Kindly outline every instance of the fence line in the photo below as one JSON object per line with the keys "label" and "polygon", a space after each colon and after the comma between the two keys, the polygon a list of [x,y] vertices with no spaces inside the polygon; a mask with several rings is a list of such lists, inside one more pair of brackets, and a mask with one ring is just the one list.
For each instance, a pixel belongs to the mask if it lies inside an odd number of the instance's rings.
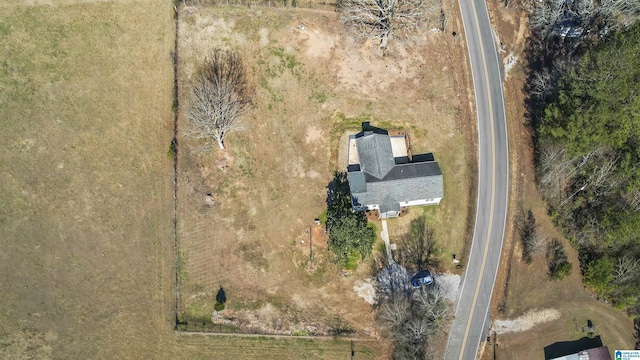
{"label": "fence line", "polygon": [[228,6],[263,7],[286,8],[301,8],[327,10],[336,10],[339,1],[335,0],[318,1],[314,0],[180,0],[180,4],[187,6],[197,6],[201,5],[216,6]]}

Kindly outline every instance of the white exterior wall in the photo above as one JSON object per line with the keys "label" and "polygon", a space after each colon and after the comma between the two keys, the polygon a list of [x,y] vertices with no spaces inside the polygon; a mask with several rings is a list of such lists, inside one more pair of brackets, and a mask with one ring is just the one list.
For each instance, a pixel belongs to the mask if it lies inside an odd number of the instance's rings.
{"label": "white exterior wall", "polygon": [[393,218],[398,217],[400,213],[395,211],[391,211],[380,215],[380,218],[385,219],[389,218]]}
{"label": "white exterior wall", "polygon": [[426,199],[414,200],[406,202],[400,202],[400,206],[404,207],[413,206],[428,205],[435,204],[439,204],[442,198],[436,198],[432,199]]}
{"label": "white exterior wall", "polygon": [[362,205],[355,209],[353,210],[360,211],[366,211],[377,210],[379,209],[379,205]]}

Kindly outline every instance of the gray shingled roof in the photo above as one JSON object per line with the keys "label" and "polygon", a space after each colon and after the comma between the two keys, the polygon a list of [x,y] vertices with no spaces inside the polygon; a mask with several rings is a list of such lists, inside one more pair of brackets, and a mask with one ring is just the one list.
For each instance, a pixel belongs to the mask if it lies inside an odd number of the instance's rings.
{"label": "gray shingled roof", "polygon": [[380,204],[380,208],[379,210],[381,214],[386,213],[391,211],[400,212],[401,208],[398,201],[388,194],[382,201]]}
{"label": "gray shingled roof", "polygon": [[363,193],[367,191],[365,176],[364,172],[360,171],[353,171],[348,173],[348,179],[351,193]]}
{"label": "gray shingled roof", "polygon": [[418,177],[403,179],[399,179],[384,181],[366,182],[366,192],[362,192],[354,193],[352,190],[352,198],[354,198],[354,203],[363,205],[382,204],[389,195],[398,202],[405,202],[414,200],[442,198],[444,196],[443,189],[443,179],[442,175],[433,175],[435,176]]}
{"label": "gray shingled roof", "polygon": [[442,173],[437,162],[431,160],[427,161],[396,164],[393,157],[389,136],[370,132],[362,132],[356,136],[360,164],[349,166],[348,171],[348,177],[354,206],[371,205],[380,205],[380,213],[391,211],[400,211],[400,203],[414,200],[442,198],[444,194]]}
{"label": "gray shingled roof", "polygon": [[390,138],[388,135],[381,134],[370,132],[366,132],[356,135],[356,141],[361,170],[377,178],[382,179],[388,172],[392,170],[395,165]]}

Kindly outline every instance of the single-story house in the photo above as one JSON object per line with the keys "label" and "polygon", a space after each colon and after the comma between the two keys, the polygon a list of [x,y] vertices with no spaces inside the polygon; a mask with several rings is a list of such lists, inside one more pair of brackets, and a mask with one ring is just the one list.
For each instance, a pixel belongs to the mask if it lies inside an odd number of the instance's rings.
{"label": "single-story house", "polygon": [[439,204],[444,195],[442,173],[438,164],[431,154],[413,155],[407,145],[407,138],[405,134],[391,135],[386,131],[370,127],[365,122],[362,132],[349,136],[348,160],[348,177],[352,200],[353,210],[358,211],[377,210],[380,218],[398,217],[403,207]]}

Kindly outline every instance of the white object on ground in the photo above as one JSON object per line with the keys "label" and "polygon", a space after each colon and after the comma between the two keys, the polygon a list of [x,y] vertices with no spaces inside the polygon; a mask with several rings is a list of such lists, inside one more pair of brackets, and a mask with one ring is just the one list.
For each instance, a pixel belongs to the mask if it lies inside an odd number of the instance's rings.
{"label": "white object on ground", "polygon": [[518,58],[512,51],[508,56],[504,58],[503,63],[504,61],[504,69],[505,77],[507,76],[510,71],[516,64],[518,60]]}
{"label": "white object on ground", "polygon": [[356,292],[358,296],[368,303],[372,305],[375,303],[375,289],[372,283],[371,279],[367,279],[363,281],[356,281],[353,288]]}
{"label": "white object on ground", "polygon": [[441,292],[446,298],[455,303],[460,289],[460,285],[461,279],[460,275],[448,273],[442,274],[434,274],[434,280],[436,284],[439,288]]}

